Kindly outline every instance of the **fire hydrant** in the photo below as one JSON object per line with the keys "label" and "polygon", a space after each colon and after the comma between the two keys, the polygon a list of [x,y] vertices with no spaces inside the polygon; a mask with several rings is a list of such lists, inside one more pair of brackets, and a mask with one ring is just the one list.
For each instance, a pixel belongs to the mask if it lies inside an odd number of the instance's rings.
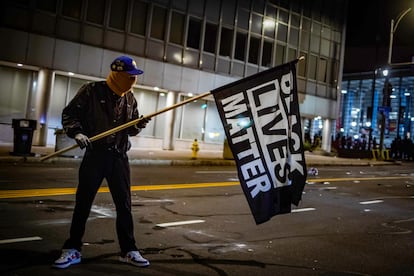
{"label": "fire hydrant", "polygon": [[192,158],[190,158],[194,160],[197,159],[197,155],[199,150],[198,142],[197,139],[194,139],[194,143],[193,141],[191,149],[192,151]]}

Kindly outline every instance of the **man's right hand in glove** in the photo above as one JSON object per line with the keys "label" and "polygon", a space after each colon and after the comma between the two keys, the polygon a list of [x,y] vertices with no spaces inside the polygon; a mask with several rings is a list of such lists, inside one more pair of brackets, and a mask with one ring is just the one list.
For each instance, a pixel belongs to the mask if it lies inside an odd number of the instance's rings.
{"label": "man's right hand in glove", "polygon": [[80,148],[82,149],[86,147],[90,147],[91,146],[91,142],[89,138],[85,135],[81,133],[79,133],[75,135],[75,139]]}

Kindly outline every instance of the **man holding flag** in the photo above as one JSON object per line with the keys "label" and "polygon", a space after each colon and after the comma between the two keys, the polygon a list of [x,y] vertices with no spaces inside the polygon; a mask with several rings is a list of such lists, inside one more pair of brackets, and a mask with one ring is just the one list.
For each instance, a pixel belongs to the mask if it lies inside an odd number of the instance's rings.
{"label": "man holding flag", "polygon": [[128,136],[138,134],[146,125],[149,119],[142,119],[132,126],[107,136],[103,139],[93,142],[88,138],[103,132],[139,118],[136,99],[132,93],[132,87],[136,82],[137,76],[144,72],[138,69],[134,60],[126,56],[120,56],[111,63],[111,70],[106,81],[92,82],[81,87],[77,94],[64,109],[62,115],[62,124],[68,136],[75,139],[79,146],[87,149],[79,170],[79,182],[76,194],[76,202],[71,225],[69,238],[64,243],[61,256],[54,262],[53,267],[58,268],[65,268],[81,262],[81,256],[82,238],[84,234],[86,222],[88,218],[94,198],[104,178],[106,179],[116,208],[116,229],[121,250],[120,261],[141,267],[149,266],[149,261],[141,256],[136,246],[134,237],[133,220],[131,212],[130,171],[127,153],[130,147]]}

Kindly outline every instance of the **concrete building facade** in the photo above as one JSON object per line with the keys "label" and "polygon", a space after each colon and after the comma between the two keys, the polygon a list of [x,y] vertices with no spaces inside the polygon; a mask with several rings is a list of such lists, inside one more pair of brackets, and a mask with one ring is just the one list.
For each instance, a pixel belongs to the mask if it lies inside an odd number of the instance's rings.
{"label": "concrete building facade", "polygon": [[[109,71],[109,65],[114,58],[124,54],[133,57],[144,71],[134,89],[141,114],[149,114],[195,95],[202,93],[304,55],[305,60],[298,64],[298,85],[300,106],[305,136],[313,139],[317,136],[322,138],[322,149],[329,151],[338,113],[345,42],[345,18],[347,1],[314,0],[152,0],[2,0],[0,34],[4,41],[0,46],[0,142],[13,142],[12,118],[25,118],[37,121],[33,145],[55,145],[55,132],[61,128],[61,111],[85,82],[105,79]],[[221,149],[224,141],[224,132],[212,97],[207,97],[156,117],[140,135],[132,139],[133,147],[161,148],[165,149],[190,148],[193,139],[198,139],[204,149]]]}

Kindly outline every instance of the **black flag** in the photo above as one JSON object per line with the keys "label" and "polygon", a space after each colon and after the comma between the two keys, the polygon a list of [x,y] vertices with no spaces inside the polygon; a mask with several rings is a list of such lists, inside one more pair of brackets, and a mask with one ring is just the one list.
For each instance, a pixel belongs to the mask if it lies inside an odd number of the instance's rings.
{"label": "black flag", "polygon": [[214,97],[224,128],[229,145],[237,165],[239,180],[257,225],[265,222],[275,215],[291,212],[291,204],[298,205],[302,195],[307,176],[302,137],[302,132],[296,81],[296,64],[298,59],[237,81],[211,91]]}

